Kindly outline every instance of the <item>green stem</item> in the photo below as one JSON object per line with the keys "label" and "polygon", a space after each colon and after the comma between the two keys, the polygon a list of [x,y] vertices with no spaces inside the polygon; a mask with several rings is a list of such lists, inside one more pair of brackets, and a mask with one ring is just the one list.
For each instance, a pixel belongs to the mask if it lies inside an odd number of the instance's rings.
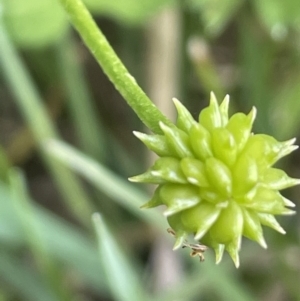
{"label": "green stem", "polygon": [[105,37],[98,27],[87,9],[81,0],[59,0],[70,18],[73,25],[79,33],[87,46],[107,75],[116,88],[145,125],[155,133],[162,133],[158,123],[162,120],[165,124],[172,125],[171,121],[165,117],[151,101],[137,83],[135,79],[131,75],[113,50]]}

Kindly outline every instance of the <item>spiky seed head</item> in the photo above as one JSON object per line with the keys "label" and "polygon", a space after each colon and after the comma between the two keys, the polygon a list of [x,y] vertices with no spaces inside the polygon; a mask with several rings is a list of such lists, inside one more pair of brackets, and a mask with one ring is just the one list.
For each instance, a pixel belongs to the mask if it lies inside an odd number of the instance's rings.
{"label": "spiky seed head", "polygon": [[149,135],[135,132],[136,136],[151,150],[155,152],[159,157],[151,168],[143,174],[131,178],[130,181],[159,184],[151,200],[141,207],[150,208],[162,205],[166,206],[164,213],[170,225],[176,234],[175,250],[180,247],[188,235],[192,234],[196,240],[214,249],[217,263],[221,261],[224,250],[228,252],[237,267],[239,266],[239,252],[243,236],[255,241],[265,248],[267,247],[263,234],[262,225],[270,227],[284,235],[285,232],[275,219],[274,215],[287,215],[295,213],[289,207],[295,207],[294,203],[282,196],[279,191],[292,186],[300,184],[300,180],[289,177],[284,171],[273,167],[277,160],[297,149],[294,139],[279,143],[273,136],[252,133],[252,127],[257,112],[254,106],[249,114],[237,113],[228,118],[229,96],[225,97],[220,106],[212,92],[209,106],[200,112],[199,121],[195,121],[190,113],[177,99],[173,99],[178,115],[176,125],[171,127],[160,123],[163,135]]}

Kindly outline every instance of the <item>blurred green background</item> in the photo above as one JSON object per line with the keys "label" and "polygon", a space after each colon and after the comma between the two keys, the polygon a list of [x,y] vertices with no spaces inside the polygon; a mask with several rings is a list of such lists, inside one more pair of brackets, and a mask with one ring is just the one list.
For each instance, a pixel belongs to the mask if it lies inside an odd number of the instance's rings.
{"label": "blurred green background", "polygon": [[[188,256],[188,250],[172,251],[172,239],[166,232],[167,225],[158,209],[143,211],[138,208],[149,197],[151,188],[128,183],[128,177],[144,171],[152,159],[144,147],[132,134],[133,130],[145,131],[143,126],[106,77],[78,36],[71,28],[64,12],[56,0],[0,0],[0,228],[0,300],[52,301],[57,300],[105,301],[182,300],[291,301],[300,300],[300,219],[298,214],[290,218],[280,217],[279,221],[288,233],[284,236],[265,229],[265,235],[269,248],[264,250],[254,243],[244,240],[241,252],[241,267],[237,271],[227,256],[219,266],[215,266],[212,251],[207,252],[205,262],[201,264]],[[273,135],[279,140],[286,140],[300,135],[300,6],[297,0],[86,0],[86,4],[110,42],[131,73],[165,114],[175,120],[172,97],[177,97],[186,105],[195,117],[207,103],[210,91],[214,90],[220,101],[228,93],[231,97],[231,110],[249,111],[253,105],[259,109],[254,131]],[[300,177],[299,162],[299,150],[280,163],[292,177]],[[299,206],[299,187],[283,192]]]}

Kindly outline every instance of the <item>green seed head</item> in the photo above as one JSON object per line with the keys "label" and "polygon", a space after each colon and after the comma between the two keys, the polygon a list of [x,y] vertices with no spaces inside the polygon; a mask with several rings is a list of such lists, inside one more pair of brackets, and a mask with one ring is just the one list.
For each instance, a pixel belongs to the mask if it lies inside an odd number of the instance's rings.
{"label": "green seed head", "polygon": [[261,134],[252,134],[252,127],[256,114],[256,108],[252,109],[248,115],[237,113],[228,118],[229,97],[227,95],[220,106],[212,92],[209,106],[202,110],[199,116],[199,122],[196,122],[186,108],[176,98],[174,101],[178,114],[176,125],[170,127],[160,122],[163,135],[151,135],[135,132],[136,136],[151,150],[155,152],[159,157],[151,168],[143,174],[131,178],[130,181],[159,184],[151,200],[141,207],[150,208],[162,205],[166,206],[164,214],[176,234],[176,249],[191,233],[198,240],[215,250],[217,263],[221,261],[224,250],[228,252],[237,267],[239,266],[239,252],[242,236],[246,237],[257,242],[263,247],[267,247],[263,236],[262,225],[270,227],[281,233],[285,233],[273,215],[289,215],[294,213],[289,207],[294,207],[293,203],[281,195],[279,191],[288,187],[300,184],[300,180],[291,178],[282,170],[272,167],[279,159],[297,149],[294,138],[284,142],[280,142],[270,136]]}

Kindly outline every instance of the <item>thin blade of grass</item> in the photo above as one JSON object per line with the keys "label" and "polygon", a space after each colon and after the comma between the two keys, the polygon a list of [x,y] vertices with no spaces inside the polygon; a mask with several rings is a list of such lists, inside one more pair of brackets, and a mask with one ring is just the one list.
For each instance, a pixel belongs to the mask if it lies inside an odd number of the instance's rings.
{"label": "thin blade of grass", "polygon": [[7,252],[0,250],[0,275],[3,280],[14,292],[21,300],[34,301],[59,301],[52,294],[51,292],[47,290],[39,278],[26,268],[22,263]]}
{"label": "thin blade of grass", "polygon": [[76,46],[73,38],[69,31],[56,45],[57,61],[60,68],[61,78],[65,88],[68,99],[68,105],[73,119],[73,123],[79,138],[82,148],[84,152],[96,159],[103,162],[105,157],[105,140],[104,131],[98,122],[99,118],[95,113],[95,108],[93,108],[93,103],[82,68],[79,62],[78,55],[76,52]]}
{"label": "thin blade of grass", "polygon": [[[103,295],[105,295],[107,291],[102,274],[102,268],[98,258],[97,250],[95,245],[87,234],[83,232],[75,226],[68,223],[54,214],[38,205],[33,205],[33,214],[37,223],[40,227],[40,231],[43,235],[45,243],[48,247],[49,256],[62,263],[68,268],[72,269],[73,273],[77,274],[80,280],[86,285],[92,288]],[[0,182],[0,244],[10,247],[17,248],[22,247],[26,245],[25,235],[24,230],[19,218],[17,217],[13,203],[7,187]]]}
{"label": "thin blade of grass", "polygon": [[62,272],[51,257],[48,251],[48,246],[46,246],[44,237],[40,230],[40,226],[37,222],[36,217],[34,214],[34,209],[28,194],[25,182],[24,176],[20,170],[16,169],[10,169],[9,175],[12,197],[17,213],[24,231],[27,246],[32,253],[37,264],[38,268],[43,276],[45,284],[50,286],[58,298],[58,299],[67,301],[72,299],[72,294],[67,287],[63,285],[64,281]]}
{"label": "thin blade of grass", "polygon": [[130,183],[126,182],[97,162],[65,143],[57,140],[49,140],[43,145],[48,153],[73,170],[77,172],[93,184],[108,196],[135,215],[140,218],[161,229],[167,229],[166,223],[160,215],[153,211],[144,213],[139,207],[148,200],[147,196],[137,189],[133,187]]}
{"label": "thin blade of grass", "polygon": [[122,250],[99,213],[94,213],[92,217],[97,237],[100,257],[107,278],[111,293],[114,297],[116,301],[139,301],[148,300],[148,297],[142,286],[139,276],[132,263]]}
{"label": "thin blade of grass", "polygon": [[[3,74],[9,85],[17,103],[29,126],[39,146],[44,139],[58,137],[58,135],[51,120],[47,114],[40,95],[27,70],[13,45],[10,40],[5,30],[3,23],[0,17],[0,64],[4,70]],[[42,153],[43,157],[62,194],[63,195],[68,207],[81,222],[87,227],[90,225],[89,220],[92,213],[94,211],[87,195],[83,190],[79,182],[73,174],[60,164],[58,164],[43,152]]]}

